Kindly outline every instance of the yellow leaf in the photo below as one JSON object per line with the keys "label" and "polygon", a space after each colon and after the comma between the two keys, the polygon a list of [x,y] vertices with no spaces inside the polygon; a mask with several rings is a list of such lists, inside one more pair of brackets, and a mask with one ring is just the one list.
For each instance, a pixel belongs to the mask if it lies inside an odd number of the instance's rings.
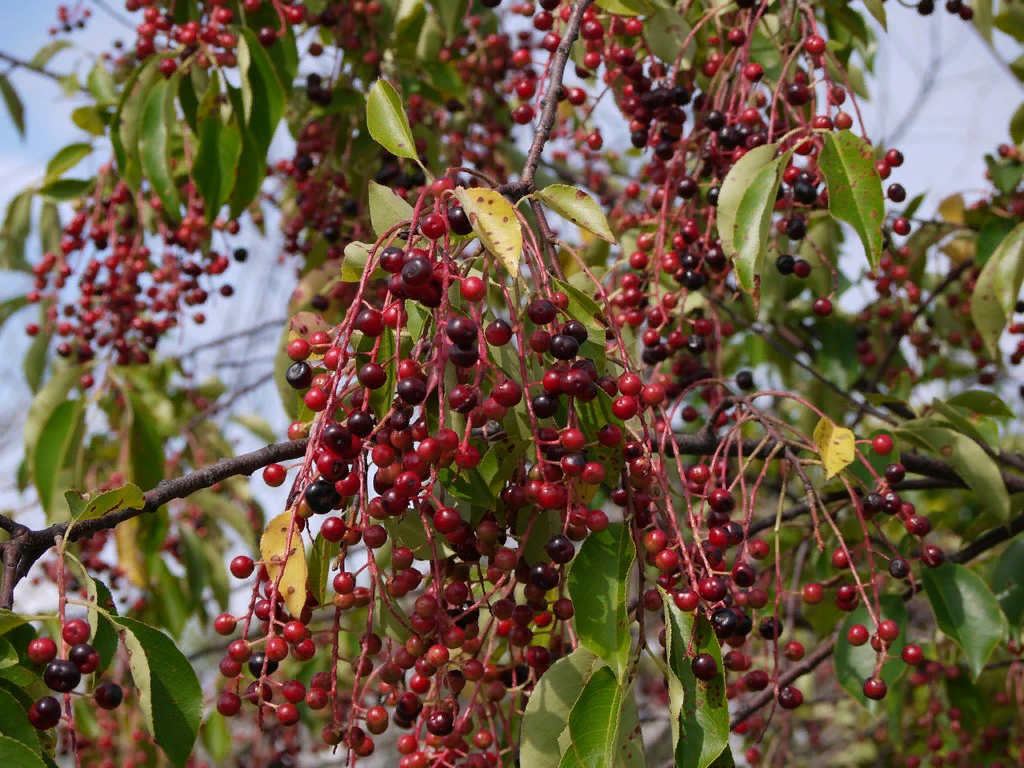
{"label": "yellow leaf", "polygon": [[522,250],[522,231],[514,208],[501,194],[493,190],[479,188],[467,189],[459,187],[454,192],[470,219],[473,229],[485,247],[498,257],[509,273],[514,276],[518,274]]}
{"label": "yellow leaf", "polygon": [[[270,521],[260,541],[260,551],[272,583],[276,583],[290,613],[297,618],[305,605],[306,593],[307,567],[303,545],[299,529],[292,524],[293,516],[291,512],[285,512]],[[277,580],[283,564],[283,571],[279,583]]]}
{"label": "yellow leaf", "polygon": [[839,427],[827,418],[822,418],[814,429],[813,438],[823,462],[826,473],[826,479],[830,478],[852,463],[854,456],[854,448],[855,438],[853,432],[848,429]]}
{"label": "yellow leaf", "polygon": [[139,529],[139,518],[131,518],[116,526],[114,532],[118,555],[118,564],[123,570],[130,583],[138,587],[143,587],[147,586],[143,556],[138,544]]}
{"label": "yellow leaf", "polygon": [[965,224],[965,206],[963,198],[959,193],[945,198],[938,204],[938,212],[941,218],[948,223],[961,226]]}

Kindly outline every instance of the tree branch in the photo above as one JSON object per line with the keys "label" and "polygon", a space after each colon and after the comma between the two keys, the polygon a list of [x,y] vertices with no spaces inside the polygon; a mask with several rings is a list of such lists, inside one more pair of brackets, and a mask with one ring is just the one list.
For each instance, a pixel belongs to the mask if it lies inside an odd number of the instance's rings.
{"label": "tree branch", "polygon": [[[308,443],[307,438],[268,446],[247,454],[225,459],[177,478],[166,480],[144,494],[145,504],[141,509],[123,509],[110,514],[77,523],[71,530],[69,542],[94,535],[99,531],[112,528],[125,521],[147,512],[152,512],[170,501],[188,496],[233,476],[248,475],[270,464],[304,456]],[[11,609],[14,589],[31,567],[55,542],[57,538],[65,535],[71,525],[69,520],[35,532],[23,527],[7,541],[0,544],[0,558],[5,565],[0,586],[0,608]]]}
{"label": "tree branch", "polygon": [[[0,51],[0,60],[9,63],[13,69],[22,69],[30,71],[49,79],[63,87],[64,83],[64,76],[53,72],[43,67],[36,65],[29,61],[24,60],[2,51]],[[78,90],[84,93],[88,93],[88,89],[81,85]]]}
{"label": "tree branch", "polygon": [[541,159],[541,155],[555,122],[564,73],[570,54],[572,46],[578,37],[584,13],[594,0],[577,0],[559,44],[556,49],[550,64],[548,88],[541,102],[541,114],[519,181],[497,187],[498,191],[514,200],[518,200],[534,190],[534,175]]}
{"label": "tree branch", "polygon": [[[1024,530],[1024,515],[1019,515],[1009,521],[1006,525],[991,529],[965,547],[945,558],[950,562],[961,564],[967,563],[981,554],[1010,539]],[[810,672],[833,654],[840,630],[836,630],[810,654],[800,662],[791,667],[779,677],[778,684],[779,688],[789,685],[798,678]],[[761,691],[742,707],[735,712],[730,724],[731,729],[745,720],[774,698],[774,688],[769,687]],[[915,590],[908,590],[902,598],[906,601],[915,594]]]}

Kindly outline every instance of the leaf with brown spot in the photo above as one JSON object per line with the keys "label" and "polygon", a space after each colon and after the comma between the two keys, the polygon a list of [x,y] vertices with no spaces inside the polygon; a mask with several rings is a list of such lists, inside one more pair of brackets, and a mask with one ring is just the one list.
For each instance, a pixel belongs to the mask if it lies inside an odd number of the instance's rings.
{"label": "leaf with brown spot", "polygon": [[536,192],[533,196],[559,215],[583,229],[613,244],[617,243],[610,229],[605,215],[600,206],[586,193],[569,185],[554,184]]}
{"label": "leaf with brown spot", "polygon": [[502,195],[494,190],[482,189],[467,190],[460,187],[454,191],[469,218],[475,233],[486,248],[497,256],[509,274],[515,276],[519,273],[522,250],[522,231],[514,209]]}
{"label": "leaf with brown spot", "polygon": [[306,601],[307,566],[304,548],[299,527],[293,524],[293,514],[285,511],[269,522],[260,540],[260,551],[271,582],[276,583],[289,611],[293,616],[298,617],[301,613]]}
{"label": "leaf with brown spot", "polygon": [[824,177],[828,191],[830,213],[835,218],[849,223],[855,230],[860,238],[872,269],[877,268],[882,249],[882,228],[884,213],[884,199],[880,177],[875,169],[871,146],[848,130],[824,135],[824,144],[819,161],[819,167]]}

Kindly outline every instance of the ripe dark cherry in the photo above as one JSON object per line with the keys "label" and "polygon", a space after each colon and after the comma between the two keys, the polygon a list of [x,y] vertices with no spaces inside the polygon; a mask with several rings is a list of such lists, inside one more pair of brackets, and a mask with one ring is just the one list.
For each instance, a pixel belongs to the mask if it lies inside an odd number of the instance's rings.
{"label": "ripe dark cherry", "polygon": [[503,346],[511,340],[513,333],[511,326],[505,321],[499,318],[491,322],[485,330],[485,338],[488,344],[492,346]]}
{"label": "ripe dark cherry", "polygon": [[720,608],[712,613],[711,618],[711,623],[717,637],[722,638],[727,638],[732,636],[736,631],[739,622],[735,613],[730,608]]}
{"label": "ripe dark cherry", "polygon": [[553,302],[545,299],[535,299],[527,306],[527,315],[534,324],[539,325],[544,325],[553,321],[557,314],[557,308]]}
{"label": "ripe dark cherry", "polygon": [[80,643],[71,647],[68,653],[68,658],[78,669],[83,674],[90,674],[96,670],[100,663],[100,659],[99,655],[93,646],[88,643]]}
{"label": "ripe dark cherry", "polygon": [[279,666],[277,661],[271,660],[267,660],[265,652],[260,651],[252,654],[248,661],[248,668],[250,673],[253,677],[258,678],[263,674],[263,669],[264,663],[266,660],[266,675],[274,674]]}
{"label": "ripe dark cherry", "polygon": [[362,438],[369,436],[373,431],[376,425],[376,420],[374,416],[366,411],[357,411],[349,415],[346,424],[353,435]]}
{"label": "ripe dark cherry", "polygon": [[120,686],[114,683],[104,683],[96,688],[94,695],[97,704],[103,709],[110,710],[117,708],[121,703],[123,699],[123,692]]}
{"label": "ripe dark cherry", "polygon": [[427,717],[426,722],[426,727],[429,732],[436,736],[446,736],[452,733],[454,729],[454,718],[451,712],[443,710],[431,712]]}
{"label": "ripe dark cherry", "polygon": [[299,390],[306,389],[311,385],[313,377],[313,372],[311,366],[305,362],[296,362],[289,366],[285,374],[286,382],[293,388]]}
{"label": "ripe dark cherry", "polygon": [[760,624],[758,630],[761,637],[767,640],[776,640],[781,636],[783,629],[782,621],[775,617],[770,617],[763,620]]}
{"label": "ripe dark cherry", "polygon": [[555,563],[562,564],[568,563],[573,557],[576,552],[572,543],[567,537],[560,535],[556,535],[550,539],[546,546],[546,550],[548,554]]}
{"label": "ripe dark cherry", "polygon": [[29,721],[33,727],[39,730],[46,730],[55,727],[59,722],[61,718],[61,706],[59,701],[55,697],[49,696],[45,696],[35,701],[30,707],[28,711],[28,717]]}
{"label": "ripe dark cherry", "polygon": [[461,236],[469,235],[473,231],[471,222],[464,210],[460,205],[453,205],[447,209],[447,216],[448,226],[454,234]]}
{"label": "ripe dark cherry", "polygon": [[44,670],[43,675],[44,682],[51,690],[62,693],[66,693],[76,688],[81,679],[81,673],[76,665],[68,660],[56,659],[48,664]]}
{"label": "ripe dark cherry", "polygon": [[904,579],[908,577],[910,572],[910,565],[906,559],[899,557],[895,557],[889,562],[888,569],[891,576],[898,579]]}
{"label": "ripe dark cherry", "polygon": [[698,679],[707,681],[715,677],[718,671],[715,659],[709,653],[700,653],[691,661],[691,668],[694,674]]}
{"label": "ripe dark cherry", "polygon": [[318,479],[306,487],[304,494],[304,498],[310,509],[316,514],[325,514],[331,511],[335,506],[341,502],[341,497],[338,493],[333,483],[323,479]]}

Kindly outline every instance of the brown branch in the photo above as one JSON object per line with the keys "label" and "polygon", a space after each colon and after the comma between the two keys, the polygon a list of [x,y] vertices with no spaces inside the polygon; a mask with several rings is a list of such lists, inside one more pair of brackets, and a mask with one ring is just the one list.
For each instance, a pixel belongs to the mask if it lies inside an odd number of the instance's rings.
{"label": "brown branch", "polygon": [[[72,527],[68,540],[73,541],[93,535],[144,513],[156,511],[162,505],[176,499],[183,498],[233,476],[248,475],[272,463],[298,458],[304,456],[309,438],[270,445],[247,454],[225,459],[177,478],[166,480],[144,494],[145,504],[141,509],[122,509],[106,515],[77,523]],[[67,521],[34,531],[23,528],[7,541],[0,544],[0,559],[4,564],[3,578],[0,582],[0,608],[10,609],[13,603],[13,593],[19,581],[26,575],[33,564],[68,531],[71,523]]]}
{"label": "brown branch", "polygon": [[[55,82],[63,87],[66,76],[55,73],[43,67],[36,65],[29,61],[23,60],[0,50],[0,61],[6,62],[11,65],[12,69],[23,69],[37,74],[47,78]],[[89,93],[88,89],[83,86],[80,86],[76,89],[83,93]]]}
{"label": "brown branch", "polygon": [[[967,486],[952,465],[942,460],[916,453],[902,453],[900,459],[907,472],[947,482],[950,487],[962,488]],[[712,433],[702,431],[694,434],[677,435],[666,444],[666,450],[671,452],[673,448],[680,454],[705,456],[713,454],[723,439]],[[769,458],[775,445],[774,441],[764,441],[754,438],[749,438],[741,441],[735,441],[728,446],[727,455],[735,455],[741,452],[744,457],[764,459]],[[1024,492],[1024,477],[1006,473],[1000,473],[1009,494]],[[657,451],[661,448],[656,440],[651,443],[651,450]],[[793,443],[790,448],[803,450],[803,446]]]}
{"label": "brown branch", "polygon": [[[1005,525],[990,530],[960,550],[947,556],[947,561],[960,564],[966,563],[983,553],[1008,540],[1024,530],[1024,515],[1019,515],[1011,520]],[[786,670],[778,679],[778,688],[790,685],[793,681],[813,670],[833,654],[840,630],[836,630],[811,653],[805,659]],[[730,726],[732,728],[745,720],[774,698],[774,688],[769,687],[760,692],[742,707],[734,713]],[[915,594],[916,590],[909,590],[902,596],[906,601]]]}
{"label": "brown branch", "polygon": [[522,171],[518,182],[498,186],[498,191],[515,201],[534,191],[534,175],[541,159],[541,155],[555,122],[564,73],[570,54],[572,46],[578,37],[584,13],[594,0],[577,0],[560,41],[550,62],[548,88],[541,102],[541,112],[538,125]]}

